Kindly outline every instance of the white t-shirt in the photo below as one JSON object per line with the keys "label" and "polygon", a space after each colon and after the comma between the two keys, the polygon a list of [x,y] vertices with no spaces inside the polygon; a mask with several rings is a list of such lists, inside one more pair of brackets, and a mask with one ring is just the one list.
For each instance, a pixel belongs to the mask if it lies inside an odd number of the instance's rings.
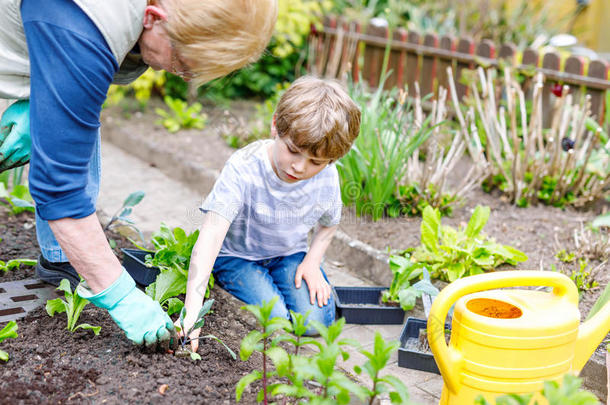
{"label": "white t-shirt", "polygon": [[334,226],[340,222],[341,212],[341,202],[338,172],[334,164],[330,164],[312,178],[292,183],[283,182],[273,170],[267,150],[273,140],[262,140],[253,143],[234,153],[226,163],[212,190],[203,203],[201,210],[214,212],[229,220],[231,224],[218,256],[233,256],[255,261],[307,251],[307,239],[308,233],[317,222],[324,226]]}

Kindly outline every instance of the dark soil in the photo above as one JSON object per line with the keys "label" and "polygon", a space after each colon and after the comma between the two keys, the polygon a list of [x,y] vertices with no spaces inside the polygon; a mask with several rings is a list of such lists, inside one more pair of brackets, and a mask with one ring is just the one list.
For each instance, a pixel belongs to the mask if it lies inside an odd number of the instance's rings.
{"label": "dark soil", "polygon": [[[78,321],[102,327],[99,337],[81,329],[72,334],[65,329],[66,323],[65,313],[49,317],[42,307],[17,320],[19,338],[2,341],[2,349],[9,353],[10,361],[0,364],[0,404],[29,403],[203,403],[214,404],[233,403],[235,399],[235,386],[242,376],[261,366],[257,355],[247,362],[232,359],[224,347],[212,340],[203,340],[198,351],[203,360],[196,362],[164,353],[147,353],[129,341],[104,310],[88,305]],[[218,287],[211,292],[214,299],[213,313],[208,315],[202,334],[212,333],[221,339],[238,354],[241,340],[254,326],[254,318],[239,309],[242,304]],[[22,225],[33,223],[33,214],[27,213],[9,217],[6,209],[0,207],[0,243],[1,251],[0,260],[4,261],[19,257],[38,258],[38,252],[34,228]],[[0,282],[33,277],[33,268],[25,267],[0,276]],[[129,246],[125,239],[114,233],[108,233],[117,243],[117,248]],[[245,393],[241,403],[255,403],[255,393]]]}

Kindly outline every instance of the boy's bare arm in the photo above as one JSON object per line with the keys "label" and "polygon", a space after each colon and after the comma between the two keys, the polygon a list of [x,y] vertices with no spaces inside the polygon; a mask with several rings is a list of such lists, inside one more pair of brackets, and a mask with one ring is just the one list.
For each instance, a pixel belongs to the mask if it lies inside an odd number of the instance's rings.
{"label": "boy's bare arm", "polygon": [[327,304],[330,297],[331,291],[330,285],[325,280],[320,269],[320,265],[324,255],[338,227],[334,226],[330,227],[320,226],[316,231],[309,250],[298,269],[295,278],[295,287],[300,289],[301,283],[301,279],[305,279],[310,292],[310,301],[313,306],[317,300],[319,308]]}
{"label": "boy's bare arm", "polygon": [[[202,306],[205,293],[210,275],[217,256],[230,225],[229,221],[220,215],[213,212],[208,212],[204,215],[204,219],[200,229],[200,234],[192,252],[188,276],[185,301],[186,315],[184,322],[187,330],[193,325]],[[198,349],[198,340],[193,340],[191,345],[194,352]],[[196,330],[189,336],[194,339],[199,336],[199,330]]]}

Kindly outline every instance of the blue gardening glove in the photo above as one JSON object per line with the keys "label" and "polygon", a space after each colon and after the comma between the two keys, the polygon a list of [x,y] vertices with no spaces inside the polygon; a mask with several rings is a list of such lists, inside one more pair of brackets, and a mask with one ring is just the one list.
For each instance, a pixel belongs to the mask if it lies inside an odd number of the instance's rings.
{"label": "blue gardening glove", "polygon": [[0,172],[16,167],[24,165],[29,161],[31,144],[30,127],[29,100],[19,100],[7,108],[0,119]]}
{"label": "blue gardening glove", "polygon": [[107,309],[112,318],[126,334],[127,338],[137,344],[144,344],[149,348],[167,349],[177,343],[176,332],[170,318],[162,309],[160,305],[136,287],[135,283],[131,276],[123,269],[121,276],[110,286],[103,291],[94,295],[85,282],[81,282],[77,287],[76,291],[79,296],[88,300],[99,308]]}

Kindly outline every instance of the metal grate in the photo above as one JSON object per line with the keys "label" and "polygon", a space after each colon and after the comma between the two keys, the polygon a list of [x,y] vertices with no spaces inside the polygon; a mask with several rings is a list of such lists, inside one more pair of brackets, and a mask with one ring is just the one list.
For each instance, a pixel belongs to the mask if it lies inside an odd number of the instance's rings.
{"label": "metal grate", "polygon": [[23,317],[30,311],[40,306],[45,305],[47,300],[56,298],[59,296],[56,291],[54,286],[42,282],[36,279],[20,280],[0,283],[0,324]]}

